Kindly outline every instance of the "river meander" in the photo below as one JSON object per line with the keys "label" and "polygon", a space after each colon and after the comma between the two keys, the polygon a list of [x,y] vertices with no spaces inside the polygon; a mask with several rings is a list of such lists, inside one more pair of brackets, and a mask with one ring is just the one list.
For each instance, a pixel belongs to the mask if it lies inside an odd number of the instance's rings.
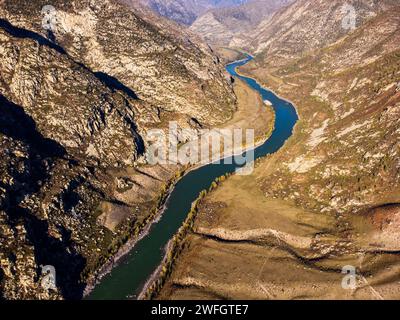
{"label": "river meander", "polygon": [[[209,188],[211,184],[216,178],[228,173],[236,172],[237,167],[232,160],[233,164],[210,164],[189,172],[177,183],[168,200],[165,211],[159,221],[152,226],[149,234],[139,241],[136,245],[109,274],[104,277],[87,298],[95,300],[99,300],[136,298],[148,279],[157,268],[163,259],[165,246],[181,226],[191,208],[192,203],[197,199],[201,191]],[[271,136],[266,142],[255,149],[254,153],[256,159],[278,151],[292,134],[294,126],[298,120],[298,116],[294,106],[289,102],[279,97],[271,91],[262,87],[256,80],[238,74],[236,68],[244,65],[254,58],[248,56],[247,58],[227,65],[226,70],[234,77],[239,78],[262,96],[263,101],[269,100],[275,112],[275,126]]]}

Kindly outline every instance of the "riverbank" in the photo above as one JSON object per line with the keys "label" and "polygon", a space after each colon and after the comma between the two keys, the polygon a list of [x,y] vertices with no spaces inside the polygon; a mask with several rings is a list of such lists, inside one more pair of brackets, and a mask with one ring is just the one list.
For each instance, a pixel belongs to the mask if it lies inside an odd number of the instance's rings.
{"label": "riverbank", "polygon": [[[174,270],[157,298],[177,300],[194,299],[231,299],[235,300],[260,299],[369,299],[398,298],[400,291],[395,279],[400,265],[398,255],[388,249],[398,247],[398,238],[395,227],[399,211],[398,206],[378,208],[367,218],[359,216],[344,216],[337,213],[307,209],[294,197],[299,185],[306,191],[321,193],[321,189],[309,189],[303,183],[314,172],[292,175],[288,166],[293,159],[304,154],[300,148],[309,142],[308,128],[319,128],[323,119],[314,116],[319,112],[327,112],[327,110],[314,108],[308,97],[293,90],[291,97],[297,96],[303,119],[315,119],[315,124],[311,126],[303,121],[295,125],[294,134],[279,151],[260,161],[251,176],[233,176],[202,200],[193,230],[187,235],[185,248],[175,263]],[[344,278],[342,273],[345,266],[355,266],[357,289],[351,290],[342,287]],[[274,188],[282,190],[280,196],[274,195]],[[382,224],[382,216],[389,220]]]}
{"label": "riverbank", "polygon": [[[191,240],[187,238],[193,234],[193,229],[192,229],[196,219],[198,207],[199,205],[203,205],[201,200],[203,200],[207,194],[207,193],[195,202],[196,206],[196,214],[192,216],[193,220],[190,224],[190,230],[185,230],[184,236],[177,234],[179,241],[177,241],[175,237],[172,241],[170,241],[166,247],[166,252],[162,263],[152,275],[146,284],[140,295],[140,298],[145,298],[149,299],[156,297],[163,287],[169,277],[173,271],[175,263],[177,262],[179,254],[185,249],[185,241],[188,241],[189,244]],[[219,185],[217,184],[212,186],[212,191]],[[279,113],[279,108],[274,110]],[[235,67],[234,71],[238,74]],[[275,122],[278,120],[275,116]],[[284,139],[283,144],[285,143],[286,139]],[[178,251],[177,248],[181,248]],[[280,131],[279,129],[275,131]],[[240,63],[241,61],[236,62]],[[266,143],[262,144],[265,145]]]}
{"label": "riverbank", "polygon": [[[282,100],[284,100],[291,104],[295,110],[298,118],[301,120],[300,114],[298,108],[298,107],[295,102],[288,98],[289,97],[284,97],[277,92],[276,93],[275,89],[268,88],[268,91],[272,92],[275,96]],[[237,74],[243,77],[246,77],[254,79],[256,83],[262,87],[267,87],[267,84],[264,83],[254,75],[248,74],[245,72],[238,70],[237,69]],[[298,123],[297,121],[296,126]]]}
{"label": "riverbank", "polygon": [[101,267],[87,282],[87,284],[83,294],[84,298],[89,296],[91,293],[104,277],[108,275],[120,262],[136,245],[140,241],[147,236],[153,224],[157,222],[161,217],[164,211],[165,211],[166,205],[173,189],[176,184],[185,174],[187,169],[180,169],[176,171],[175,178],[169,181],[168,184],[169,185],[168,190],[159,196],[161,200],[158,204],[154,209],[154,214],[149,215],[147,219],[148,221],[137,237],[132,237],[120,248],[116,254],[109,258],[108,262]]}
{"label": "riverbank", "polygon": [[[235,90],[239,97],[239,103],[238,112],[235,113],[233,119],[228,122],[223,128],[232,128],[235,126],[240,127],[243,129],[257,127],[256,132],[261,133],[255,147],[254,145],[249,148],[254,148],[263,143],[266,138],[270,135],[273,130],[273,111],[268,108],[264,107],[262,102],[257,93],[251,90],[241,82],[235,83]],[[200,164],[202,165],[193,166],[185,168],[184,173],[180,178],[170,185],[166,199],[161,209],[157,211],[152,222],[147,224],[144,230],[140,233],[139,237],[128,241],[123,247],[99,272],[88,285],[84,294],[90,298],[90,294],[96,286],[94,285],[105,281],[103,280],[112,276],[110,272],[114,272],[114,269],[118,269],[119,264],[127,254],[133,250],[141,241],[146,238],[151,230],[163,216],[168,208],[168,203],[176,185],[185,177],[195,171],[208,165],[209,164]],[[253,121],[246,121],[250,116],[259,118],[257,124]],[[262,114],[259,113],[262,109]]]}
{"label": "riverbank", "polygon": [[[153,273],[147,280],[142,290],[138,296],[138,300],[142,300],[151,299],[157,295],[161,289],[163,284],[169,276],[182,248],[180,249],[188,233],[191,232],[197,215],[198,206],[201,202],[202,199],[215,189],[230,176],[229,174],[218,178],[211,184],[209,189],[202,192],[192,205],[192,209],[189,213],[187,218],[182,226],[177,233],[167,244],[164,249],[164,256],[162,261],[155,271]],[[254,149],[265,143],[273,132],[273,128],[265,137],[264,141],[259,141],[255,144]],[[191,170],[196,170],[202,166],[198,166],[190,169]],[[178,252],[178,254],[174,254],[174,252]],[[250,149],[246,149],[247,152]]]}

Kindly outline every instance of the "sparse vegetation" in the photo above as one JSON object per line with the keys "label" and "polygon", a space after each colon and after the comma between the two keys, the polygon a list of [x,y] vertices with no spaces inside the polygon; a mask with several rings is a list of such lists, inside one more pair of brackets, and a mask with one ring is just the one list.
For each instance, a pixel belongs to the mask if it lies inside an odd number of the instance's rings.
{"label": "sparse vegetation", "polygon": [[175,263],[181,253],[185,248],[186,243],[185,240],[188,233],[192,231],[198,212],[201,201],[211,192],[217,188],[220,184],[224,182],[229,175],[225,175],[216,179],[211,185],[208,191],[204,190],[200,193],[199,197],[193,202],[192,207],[180,229],[169,242],[166,248],[166,254],[161,265],[154,281],[147,287],[143,297],[143,299],[154,299],[160,291],[170,275],[171,275]]}

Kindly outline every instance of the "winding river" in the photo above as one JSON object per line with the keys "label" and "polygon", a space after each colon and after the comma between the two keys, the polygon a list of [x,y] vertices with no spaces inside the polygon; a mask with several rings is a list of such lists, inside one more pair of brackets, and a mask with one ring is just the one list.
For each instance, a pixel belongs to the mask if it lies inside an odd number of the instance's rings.
{"label": "winding river", "polygon": [[[192,202],[196,200],[202,190],[207,189],[216,178],[228,173],[234,172],[237,168],[235,164],[222,164],[206,165],[190,172],[177,183],[169,198],[166,209],[159,221],[152,226],[148,235],[138,242],[134,248],[120,262],[109,274],[104,277],[87,298],[94,300],[108,300],[136,298],[148,279],[157,268],[163,259],[165,246],[181,226],[191,208]],[[267,100],[272,103],[276,115],[275,120],[275,128],[270,138],[263,144],[255,149],[255,159],[275,152],[281,148],[287,139],[291,136],[298,117],[294,106],[258,84],[254,79],[242,76],[236,72],[236,68],[244,65],[254,58],[247,56],[247,58],[227,65],[226,69],[231,75],[244,81],[261,95],[263,100]]]}

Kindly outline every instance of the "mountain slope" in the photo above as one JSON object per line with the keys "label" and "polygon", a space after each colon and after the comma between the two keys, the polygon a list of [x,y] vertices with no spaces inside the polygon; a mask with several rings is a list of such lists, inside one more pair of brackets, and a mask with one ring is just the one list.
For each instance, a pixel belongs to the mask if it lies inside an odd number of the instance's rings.
{"label": "mountain slope", "polygon": [[[1,57],[0,99],[1,103],[0,129],[2,165],[1,170],[1,200],[0,204],[2,236],[1,267],[4,277],[1,288],[4,297],[10,299],[51,298],[52,294],[43,289],[36,280],[39,265],[54,265],[58,273],[59,292],[53,293],[53,297],[79,298],[83,285],[80,281],[81,273],[85,267],[85,259],[93,254],[91,247],[106,244],[104,230],[95,223],[95,207],[104,192],[110,194],[95,172],[104,172],[103,168],[133,164],[136,158],[143,152],[141,139],[135,127],[135,111],[141,107],[139,102],[126,99],[105,86],[91,72],[80,66],[63,54],[32,39],[17,37],[0,29]],[[93,233],[99,236],[86,238]]]}
{"label": "mountain slope", "polygon": [[[56,19],[53,26],[52,35],[58,44],[76,61],[82,63],[103,77],[103,81],[114,84],[119,88],[124,88],[132,96],[133,94],[162,110],[184,114],[206,124],[216,124],[225,121],[231,117],[234,106],[234,94],[226,81],[223,68],[206,46],[194,43],[189,36],[163,20],[154,21],[134,9],[129,9],[115,1],[67,3],[61,1],[53,3],[56,9]],[[15,3],[6,1],[1,16],[16,26],[34,31],[41,34],[45,33],[42,24],[43,17],[41,11],[45,1]]]}
{"label": "mountain slope", "polygon": [[[266,186],[279,175],[288,176],[293,181],[303,181],[299,183],[284,182],[285,188],[275,183],[275,187],[285,193],[291,188],[292,197],[308,207],[323,211],[334,210],[342,213],[356,212],[396,200],[398,196],[399,166],[396,156],[398,148],[397,118],[388,115],[396,112],[399,96],[397,86],[399,81],[398,54],[400,47],[398,12],[400,7],[396,6],[382,12],[380,7],[375,11],[376,16],[365,21],[359,28],[322,49],[307,52],[302,58],[283,59],[281,55],[268,51],[259,55],[254,69],[257,76],[265,81],[269,80],[272,88],[298,102],[303,118],[302,139],[306,139],[304,146],[292,152],[286,164],[285,174],[280,170],[266,182]],[[298,92],[304,97],[305,101],[299,102]],[[276,60],[282,63],[276,67]],[[341,182],[335,180],[346,179]]]}
{"label": "mountain slope", "polygon": [[[146,139],[147,130],[166,127],[170,119],[177,120],[182,127],[217,124],[229,120],[235,108],[236,98],[220,64],[209,49],[178,30],[174,24],[154,16],[142,8],[132,9],[113,1],[59,1],[53,1],[57,18],[51,33],[43,28],[41,10],[46,1],[2,1],[0,8],[0,154],[2,160],[0,167],[0,296],[6,299],[82,299],[86,285],[94,281],[100,268],[114,262],[114,255],[130,240],[135,238],[152,219],[165,195],[166,187],[176,179],[178,167],[145,166],[143,155],[149,143]],[[48,291],[41,285],[42,275],[41,266],[55,266],[57,289]]]}
{"label": "mountain slope", "polygon": [[225,46],[240,47],[241,43],[246,43],[248,38],[252,36],[253,30],[262,22],[268,21],[277,10],[291,3],[291,0],[258,0],[249,2],[240,6],[213,9],[208,11],[202,15],[191,25],[190,30],[202,36],[207,41],[213,44]]}
{"label": "mountain slope", "polygon": [[295,2],[286,9],[281,10],[275,14],[271,20],[261,23],[255,32],[250,43],[250,47],[258,54],[285,58],[298,57],[304,52],[315,49],[321,48],[329,44],[334,42],[352,30],[343,28],[342,22],[349,14],[349,10],[345,9],[347,5],[351,6],[355,9],[356,17],[356,27],[362,25],[364,21],[393,6],[398,5],[398,2],[394,0],[374,1],[329,1],[319,0],[312,2],[305,0],[300,0]]}
{"label": "mountain slope", "polygon": [[[341,18],[330,9],[344,4],[344,1],[300,1],[275,16],[270,22],[265,39],[275,39],[262,48],[254,61],[240,71],[255,76],[259,82],[295,104],[300,118],[293,136],[280,151],[260,161],[254,173],[248,177],[233,176],[225,182],[201,202],[194,227],[181,245],[183,252],[176,263],[171,276],[160,295],[161,299],[215,298],[247,299],[399,299],[400,293],[396,278],[400,268],[399,247],[400,231],[400,119],[400,45],[399,30],[400,5],[392,6],[393,2],[356,1],[359,6],[370,8],[374,14],[368,19],[360,20],[357,30],[341,33]],[[349,266],[355,270],[356,290],[343,287],[344,274]],[[318,16],[333,19],[319,24],[313,19]],[[298,14],[303,13],[301,19],[295,15],[294,6]],[[286,23],[276,17],[287,17]],[[311,44],[307,28],[313,36]]]}

